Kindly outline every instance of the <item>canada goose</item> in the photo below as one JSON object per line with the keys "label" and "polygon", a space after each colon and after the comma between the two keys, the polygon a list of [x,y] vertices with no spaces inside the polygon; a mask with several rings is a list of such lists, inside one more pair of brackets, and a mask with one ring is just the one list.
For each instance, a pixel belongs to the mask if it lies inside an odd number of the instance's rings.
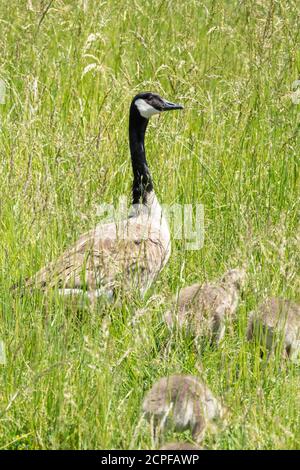
{"label": "canada goose", "polygon": [[148,420],[153,422],[155,430],[163,432],[169,428],[179,431],[190,429],[194,440],[199,443],[202,439],[206,429],[213,420],[223,417],[224,409],[206,385],[194,376],[184,375],[173,375],[168,377],[164,377],[157,381],[146,395],[142,405],[143,412]]}
{"label": "canada goose", "polygon": [[292,360],[296,359],[300,351],[300,304],[288,300],[272,297],[261,303],[256,311],[250,313],[248,322],[247,335],[248,341],[257,336],[262,346],[265,346],[269,354],[277,345],[283,344],[283,353]]}
{"label": "canada goose", "polygon": [[166,313],[165,319],[169,327],[173,326],[177,323],[179,327],[186,327],[196,336],[207,333],[215,338],[219,343],[223,337],[225,332],[225,319],[234,316],[238,307],[239,291],[243,285],[246,275],[245,269],[231,269],[225,273],[219,282],[208,283],[204,284],[194,284],[180,290],[177,303],[175,298],[173,303],[174,307],[174,311]]}
{"label": "canada goose", "polygon": [[162,446],[159,450],[202,450],[202,448],[194,445],[187,442],[170,442],[172,443],[167,443]]}
{"label": "canada goose", "polygon": [[121,287],[126,290],[130,287],[136,287],[143,296],[157,275],[168,261],[171,252],[169,228],[153,189],[153,185],[146,158],[144,143],[145,134],[150,117],[159,113],[172,110],[183,109],[181,105],[171,103],[165,100],[158,95],[150,92],[145,92],[135,96],[131,103],[129,115],[129,141],[133,174],[132,199],[132,210],[128,218],[117,223],[98,224],[95,228],[82,235],[72,247],[68,249],[55,261],[43,268],[27,281],[27,285],[44,289],[58,287],[61,294],[68,295],[85,293],[93,303],[97,297],[104,295],[111,299],[116,290]]}

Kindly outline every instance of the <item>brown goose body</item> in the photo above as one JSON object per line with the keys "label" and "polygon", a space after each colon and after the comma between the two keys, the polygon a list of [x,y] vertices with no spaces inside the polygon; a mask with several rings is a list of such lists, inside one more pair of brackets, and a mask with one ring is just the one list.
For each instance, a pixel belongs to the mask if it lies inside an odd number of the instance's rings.
{"label": "brown goose body", "polygon": [[143,295],[169,259],[171,250],[169,230],[154,193],[152,196],[153,202],[151,207],[144,208],[135,215],[123,221],[116,223],[100,224],[88,232],[82,235],[74,245],[63,253],[58,259],[40,270],[34,277],[27,281],[27,286],[35,287],[44,289],[58,287],[63,295],[75,294],[83,290],[92,298],[105,294],[111,298],[115,291],[121,289],[138,289]]}
{"label": "brown goose body", "polygon": [[248,340],[252,340],[254,336],[258,337],[261,344],[264,345],[270,353],[276,345],[283,344],[283,351],[286,356],[294,360],[299,356],[300,350],[300,304],[292,301],[279,298],[272,297],[267,299],[259,305],[258,309],[250,314],[248,323],[247,336]]}
{"label": "brown goose body", "polygon": [[132,189],[132,211],[129,217],[122,221],[100,224],[88,232],[82,235],[74,245],[63,253],[57,260],[44,267],[35,275],[26,282],[28,287],[44,289],[56,287],[63,295],[85,294],[93,301],[96,297],[105,296],[111,298],[117,290],[138,290],[143,296],[168,260],[171,250],[169,228],[153,189],[152,180],[146,159],[144,143],[145,133],[150,117],[161,112],[176,109],[183,107],[164,100],[158,95],[148,92],[137,95],[133,100],[130,107],[129,122],[129,139],[132,167],[134,179]]}
{"label": "brown goose body", "polygon": [[197,336],[204,334],[211,335],[219,342],[223,337],[225,332],[225,320],[234,317],[238,306],[239,295],[239,291],[244,281],[246,274],[244,269],[232,269],[225,273],[219,282],[215,282],[191,285],[180,290],[178,300],[174,299],[174,307],[173,311],[166,314],[166,321],[171,328],[175,323],[180,327],[185,327],[190,331]]}
{"label": "brown goose body", "polygon": [[202,441],[206,428],[211,421],[222,417],[223,413],[223,409],[221,405],[206,385],[194,376],[184,375],[172,375],[174,376],[164,377],[157,381],[145,396],[142,407],[147,419],[151,420],[153,418],[155,427],[162,431],[172,428],[177,431],[191,430],[193,438],[196,442]]}

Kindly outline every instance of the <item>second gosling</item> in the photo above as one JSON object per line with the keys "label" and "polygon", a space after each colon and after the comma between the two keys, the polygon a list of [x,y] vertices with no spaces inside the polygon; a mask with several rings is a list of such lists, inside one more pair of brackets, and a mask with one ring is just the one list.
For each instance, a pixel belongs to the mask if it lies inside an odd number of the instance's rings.
{"label": "second gosling", "polygon": [[292,301],[279,298],[271,297],[261,303],[256,311],[252,312],[249,316],[247,332],[247,339],[251,341],[255,336],[259,338],[260,344],[265,346],[269,354],[282,340],[284,355],[292,360],[296,359],[300,351],[300,304]]}
{"label": "second gosling", "polygon": [[225,332],[225,319],[234,317],[238,306],[239,298],[239,293],[244,284],[246,276],[246,269],[231,269],[225,273],[219,281],[202,284],[194,284],[180,290],[177,303],[177,308],[175,307],[173,312],[169,312],[165,315],[165,319],[169,327],[175,326],[176,322],[180,328],[185,327],[197,336],[204,334],[211,336],[219,343],[223,339]]}

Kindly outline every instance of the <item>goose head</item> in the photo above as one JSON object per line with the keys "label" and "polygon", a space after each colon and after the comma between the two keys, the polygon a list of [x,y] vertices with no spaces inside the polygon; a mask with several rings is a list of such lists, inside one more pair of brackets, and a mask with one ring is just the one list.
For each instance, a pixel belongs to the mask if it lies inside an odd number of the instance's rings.
{"label": "goose head", "polygon": [[148,120],[154,115],[162,112],[183,109],[183,105],[173,103],[166,100],[161,97],[157,94],[150,92],[145,92],[139,94],[134,97],[132,104],[137,110],[140,116]]}

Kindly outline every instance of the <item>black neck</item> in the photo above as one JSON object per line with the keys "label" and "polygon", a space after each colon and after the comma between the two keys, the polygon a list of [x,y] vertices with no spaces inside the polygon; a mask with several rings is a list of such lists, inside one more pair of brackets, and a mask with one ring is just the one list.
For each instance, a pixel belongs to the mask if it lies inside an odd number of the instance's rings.
{"label": "black neck", "polygon": [[132,189],[133,204],[137,204],[141,203],[146,204],[147,200],[147,194],[153,190],[153,185],[152,180],[146,159],[144,143],[145,134],[148,123],[148,119],[143,118],[140,114],[134,103],[132,103],[130,108],[129,127],[129,138],[131,157],[133,173],[134,177]]}

